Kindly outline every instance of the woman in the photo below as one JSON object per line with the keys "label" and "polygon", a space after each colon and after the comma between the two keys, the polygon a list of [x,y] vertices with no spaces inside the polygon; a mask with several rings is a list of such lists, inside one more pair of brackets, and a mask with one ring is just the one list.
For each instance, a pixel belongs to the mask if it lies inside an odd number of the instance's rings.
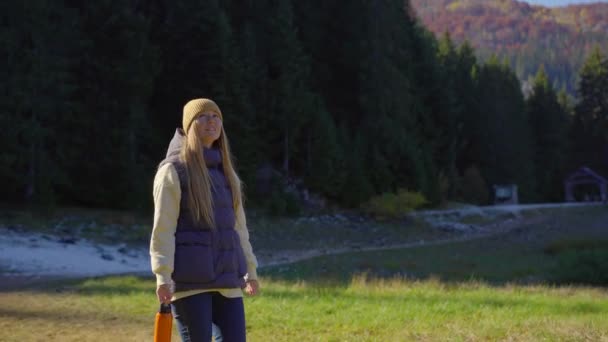
{"label": "woman", "polygon": [[234,170],[227,137],[222,125],[222,114],[216,103],[209,99],[193,99],[184,106],[182,123],[184,131],[177,130],[167,152],[167,157],[159,166],[154,182],[154,201],[155,205],[154,222],[150,245],[151,265],[157,279],[157,295],[160,302],[172,304],[172,310],[183,341],[211,341],[212,322],[221,330],[224,341],[245,341],[245,320],[241,288],[249,295],[256,295],[259,290],[256,271],[257,263],[249,240],[242,200],[240,179]]}

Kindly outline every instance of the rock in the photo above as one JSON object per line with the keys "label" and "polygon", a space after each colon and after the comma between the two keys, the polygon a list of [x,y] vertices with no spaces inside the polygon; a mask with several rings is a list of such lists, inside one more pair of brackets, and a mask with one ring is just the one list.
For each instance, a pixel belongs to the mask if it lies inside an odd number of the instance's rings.
{"label": "rock", "polygon": [[76,244],[77,239],[70,237],[61,237],[58,242],[65,244]]}
{"label": "rock", "polygon": [[124,245],[122,245],[116,250],[120,253],[129,257],[133,258],[137,258],[138,256],[137,252],[131,249]]}
{"label": "rock", "polygon": [[342,221],[343,222],[348,220],[345,216],[340,214],[336,214],[335,216],[334,214],[334,218],[339,221]]}
{"label": "rock", "polygon": [[105,260],[112,261],[115,259],[112,255],[106,253],[102,253],[101,256],[101,258]]}
{"label": "rock", "polygon": [[13,231],[21,231],[23,229],[23,225],[15,224],[14,225],[10,225],[6,226],[7,229]]}
{"label": "rock", "polygon": [[477,231],[478,229],[476,226],[468,224],[464,224],[455,222],[438,222],[433,224],[433,226],[441,230],[451,232],[458,232],[469,233]]}

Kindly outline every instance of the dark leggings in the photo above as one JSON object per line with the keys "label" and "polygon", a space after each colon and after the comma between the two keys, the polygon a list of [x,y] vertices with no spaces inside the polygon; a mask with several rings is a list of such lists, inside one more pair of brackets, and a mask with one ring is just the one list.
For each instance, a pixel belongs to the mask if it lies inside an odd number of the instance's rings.
{"label": "dark leggings", "polygon": [[238,342],[245,341],[245,322],[244,307],[242,298],[228,298],[223,296],[217,292],[206,292],[177,300],[172,303],[172,309],[182,341],[187,342],[207,342],[211,341],[212,331],[212,322],[218,326],[222,333],[224,342]]}

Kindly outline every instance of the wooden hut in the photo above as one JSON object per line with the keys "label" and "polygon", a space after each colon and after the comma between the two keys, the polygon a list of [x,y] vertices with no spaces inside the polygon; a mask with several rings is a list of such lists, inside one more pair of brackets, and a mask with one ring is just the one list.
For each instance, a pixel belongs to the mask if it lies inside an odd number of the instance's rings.
{"label": "wooden hut", "polygon": [[591,200],[589,201],[599,200],[603,202],[606,202],[608,198],[608,180],[587,167],[582,167],[568,176],[564,182],[565,190],[565,200],[568,202],[576,201],[575,194],[575,187],[582,185],[590,185],[594,187],[597,186],[600,195],[587,194],[586,198],[582,198],[582,200]]}

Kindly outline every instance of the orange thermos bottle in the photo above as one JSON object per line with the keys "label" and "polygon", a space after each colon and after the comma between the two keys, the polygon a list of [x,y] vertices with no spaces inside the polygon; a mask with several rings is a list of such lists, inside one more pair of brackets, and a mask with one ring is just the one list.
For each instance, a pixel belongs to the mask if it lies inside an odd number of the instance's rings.
{"label": "orange thermos bottle", "polygon": [[154,336],[154,342],[170,342],[172,334],[172,323],[173,317],[171,311],[171,306],[168,304],[162,304],[161,302],[159,311],[156,315],[155,319]]}

